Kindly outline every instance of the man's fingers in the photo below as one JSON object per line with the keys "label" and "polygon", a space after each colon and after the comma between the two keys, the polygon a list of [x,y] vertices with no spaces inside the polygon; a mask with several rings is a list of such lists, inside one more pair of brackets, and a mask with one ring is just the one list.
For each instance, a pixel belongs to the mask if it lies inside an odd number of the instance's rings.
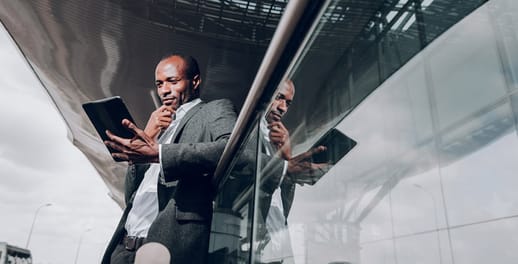
{"label": "man's fingers", "polygon": [[165,115],[167,116],[162,116],[158,117],[158,121],[165,122],[170,122],[168,123],[172,122],[172,119],[170,115]]}
{"label": "man's fingers", "polygon": [[279,131],[271,130],[269,134],[271,136],[287,136],[287,133],[283,131]]}
{"label": "man's fingers", "polygon": [[116,160],[123,161],[130,161],[129,158],[129,156],[125,154],[121,153],[111,153],[112,157]]}
{"label": "man's fingers", "polygon": [[278,132],[282,131],[287,132],[287,130],[282,123],[283,122],[273,122],[271,123],[267,126],[270,130],[275,131],[280,131]]}
{"label": "man's fingers", "polygon": [[326,147],[324,146],[318,146],[316,147],[311,149],[293,158],[296,159],[299,161],[303,160],[307,160],[311,159],[312,155],[317,154],[326,150]]}
{"label": "man's fingers", "polygon": [[127,119],[123,119],[122,121],[122,125],[129,129],[130,131],[134,131],[137,128],[135,124]]}
{"label": "man's fingers", "polygon": [[110,148],[115,150],[121,153],[129,151],[127,150],[129,149],[125,146],[112,141],[104,141],[104,144]]}
{"label": "man's fingers", "polygon": [[132,157],[133,156],[138,155],[138,153],[129,147],[122,145],[109,141],[105,141],[104,143],[109,147],[118,152],[111,153],[113,157],[115,154],[125,159],[126,160]]}
{"label": "man's fingers", "polygon": [[167,128],[168,126],[169,128],[170,122],[165,121],[161,121],[159,124],[159,126],[163,129]]}
{"label": "man's fingers", "polygon": [[311,154],[312,155],[320,153],[325,151],[328,149],[324,146],[320,145],[320,146],[315,147],[310,150]]}
{"label": "man's fingers", "polygon": [[146,142],[149,145],[153,144],[153,140],[141,129],[140,129],[133,124],[132,132],[135,134],[137,138],[142,140]]}
{"label": "man's fingers", "polygon": [[157,122],[159,126],[163,127],[161,128],[166,128],[171,124],[172,120],[173,119],[169,116],[167,117],[163,117],[159,118]]}
{"label": "man's fingers", "polygon": [[127,139],[125,139],[120,137],[112,133],[111,131],[107,130],[105,132],[109,139],[112,141],[122,145],[125,145],[124,141]]}
{"label": "man's fingers", "polygon": [[[127,119],[123,119],[122,122],[122,124],[132,132],[136,137],[141,139],[147,143],[149,144],[152,141],[143,130],[139,128],[133,123]],[[135,139],[135,138],[131,140],[134,141]]]}
{"label": "man's fingers", "polygon": [[175,112],[172,106],[170,105],[162,105],[160,108],[162,112],[166,112],[167,111],[171,114]]}
{"label": "man's fingers", "polygon": [[271,134],[269,138],[270,138],[271,141],[283,139],[284,137],[283,135],[277,134]]}
{"label": "man's fingers", "polygon": [[136,131],[136,129],[138,129],[135,124],[127,119],[123,119],[121,123],[125,127],[130,131],[136,136],[138,135]]}

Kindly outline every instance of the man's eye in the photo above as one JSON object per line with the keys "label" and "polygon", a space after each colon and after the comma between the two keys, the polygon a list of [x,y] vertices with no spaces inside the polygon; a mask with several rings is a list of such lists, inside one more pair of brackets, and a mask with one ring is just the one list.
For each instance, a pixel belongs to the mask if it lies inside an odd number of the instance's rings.
{"label": "man's eye", "polygon": [[167,79],[167,82],[174,85],[178,83],[180,80],[178,79]]}

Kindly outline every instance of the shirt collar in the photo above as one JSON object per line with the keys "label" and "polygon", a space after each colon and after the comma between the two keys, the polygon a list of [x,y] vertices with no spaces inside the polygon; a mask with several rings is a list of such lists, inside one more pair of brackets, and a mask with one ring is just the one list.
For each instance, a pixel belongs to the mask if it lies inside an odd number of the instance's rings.
{"label": "shirt collar", "polygon": [[201,98],[197,98],[193,100],[181,105],[176,111],[176,115],[175,120],[179,120],[183,118],[188,111],[201,102]]}
{"label": "shirt collar", "polygon": [[264,117],[262,118],[261,118],[259,127],[262,135],[265,140],[269,142],[269,134],[270,130],[268,128],[268,124],[265,117]]}

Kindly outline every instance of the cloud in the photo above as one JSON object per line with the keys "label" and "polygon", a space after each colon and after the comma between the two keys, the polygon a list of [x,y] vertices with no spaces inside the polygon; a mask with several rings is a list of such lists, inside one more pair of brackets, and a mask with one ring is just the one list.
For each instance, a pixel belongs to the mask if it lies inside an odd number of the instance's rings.
{"label": "cloud", "polygon": [[121,209],[107,195],[108,189],[84,155],[68,141],[64,122],[41,85],[4,32],[0,29],[0,90],[2,94],[0,98],[0,121],[2,125],[0,132],[0,209],[2,213],[0,219],[0,240],[21,247],[25,246],[37,208],[47,203],[53,203],[48,207],[43,207],[38,211],[29,247],[36,263],[72,263],[74,259],[80,237],[88,226],[92,230],[84,234],[80,263],[97,263],[121,215]]}

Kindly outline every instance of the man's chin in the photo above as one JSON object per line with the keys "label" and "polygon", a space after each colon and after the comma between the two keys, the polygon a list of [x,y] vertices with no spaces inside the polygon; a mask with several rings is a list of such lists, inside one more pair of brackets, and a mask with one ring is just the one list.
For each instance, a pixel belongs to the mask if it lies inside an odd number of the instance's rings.
{"label": "man's chin", "polygon": [[268,115],[266,119],[268,123],[277,122],[279,122],[281,119],[282,118],[278,115],[272,113]]}
{"label": "man's chin", "polygon": [[271,115],[269,115],[265,118],[267,123],[270,124],[273,122],[273,119]]}
{"label": "man's chin", "polygon": [[178,103],[163,103],[163,105],[171,108],[175,111],[179,108],[179,107]]}

